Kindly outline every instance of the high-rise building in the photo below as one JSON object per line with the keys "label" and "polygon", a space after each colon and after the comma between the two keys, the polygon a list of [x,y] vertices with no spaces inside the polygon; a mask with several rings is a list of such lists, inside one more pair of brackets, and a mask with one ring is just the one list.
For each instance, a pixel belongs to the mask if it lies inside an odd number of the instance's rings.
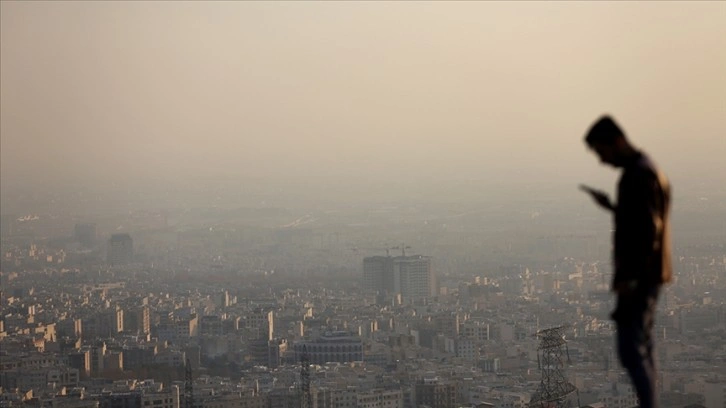
{"label": "high-rise building", "polygon": [[89,247],[95,243],[96,239],[96,224],[92,223],[77,223],[74,228],[74,240],[78,242],[84,246]]}
{"label": "high-rise building", "polygon": [[274,336],[274,311],[262,308],[256,309],[246,314],[241,322],[245,329],[250,329],[257,332],[255,337],[259,339],[263,339],[266,341],[272,340]]}
{"label": "high-rise building", "polygon": [[387,256],[374,256],[364,258],[363,263],[363,288],[366,290],[381,292],[385,292],[393,287],[393,257]]}
{"label": "high-rise building", "polygon": [[140,305],[142,306],[129,307],[124,314],[123,319],[124,331],[129,333],[148,334],[151,332],[150,315],[150,310],[148,305]]}
{"label": "high-rise building", "polygon": [[69,367],[78,369],[81,376],[85,378],[91,374],[91,355],[90,350],[86,349],[68,353],[68,363]]}
{"label": "high-rise building", "polygon": [[404,299],[419,298],[427,297],[435,295],[434,286],[434,279],[431,264],[431,258],[422,256],[410,256],[408,257],[395,257],[393,266],[394,282],[396,293],[401,293]]}
{"label": "high-rise building", "polygon": [[435,295],[435,279],[431,265],[431,258],[419,255],[411,256],[386,257],[380,256],[363,258],[363,289],[384,293],[399,294],[405,299],[411,299],[427,297]]}
{"label": "high-rise building", "polygon": [[124,310],[117,306],[116,307],[100,310],[85,318],[79,324],[82,328],[81,332],[84,340],[92,340],[96,338],[108,338],[113,337],[124,330]]}
{"label": "high-rise building", "polygon": [[104,370],[104,357],[106,353],[107,348],[105,342],[99,340],[95,342],[90,348],[91,372],[93,374],[101,374]]}
{"label": "high-rise building", "polygon": [[133,259],[133,241],[129,234],[125,233],[118,234],[113,234],[109,241],[107,257],[108,263],[115,265],[125,264],[130,263]]}
{"label": "high-rise building", "polygon": [[275,368],[280,366],[283,362],[283,357],[287,351],[288,345],[287,340],[283,339],[274,339],[269,341],[268,352],[268,359],[267,366],[271,368]]}
{"label": "high-rise building", "polygon": [[216,307],[220,308],[224,308],[230,306],[230,299],[229,292],[225,290],[224,291],[212,294],[211,299],[214,303]]}
{"label": "high-rise building", "polygon": [[204,336],[222,336],[224,333],[223,326],[223,322],[220,316],[212,315],[208,315],[206,316],[202,316],[200,320],[200,334]]}

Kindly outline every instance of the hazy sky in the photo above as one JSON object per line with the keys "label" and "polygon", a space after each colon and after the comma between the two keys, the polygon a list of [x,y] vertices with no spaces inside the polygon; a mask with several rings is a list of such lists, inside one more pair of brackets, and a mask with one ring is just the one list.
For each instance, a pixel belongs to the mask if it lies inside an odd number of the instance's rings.
{"label": "hazy sky", "polygon": [[674,180],[726,180],[726,2],[267,2],[20,2],[0,2],[1,181],[136,179],[150,174],[158,179],[181,180],[190,175],[263,177],[324,182],[334,179],[419,180],[489,179],[522,181],[531,179],[594,180],[605,172],[582,145],[583,132],[598,115],[607,111],[620,120],[635,143],[650,152]]}

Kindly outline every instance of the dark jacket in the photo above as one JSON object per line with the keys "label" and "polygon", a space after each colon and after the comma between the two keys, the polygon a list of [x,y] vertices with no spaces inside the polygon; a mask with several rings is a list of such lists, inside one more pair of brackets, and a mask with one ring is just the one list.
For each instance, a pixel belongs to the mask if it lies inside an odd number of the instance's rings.
{"label": "dark jacket", "polygon": [[625,164],[618,186],[618,202],[614,210],[615,220],[614,249],[614,272],[613,285],[627,281],[636,281],[639,288],[652,288],[671,281],[672,277],[670,242],[670,223],[669,218],[671,195],[671,189],[667,179],[646,155],[638,153]]}

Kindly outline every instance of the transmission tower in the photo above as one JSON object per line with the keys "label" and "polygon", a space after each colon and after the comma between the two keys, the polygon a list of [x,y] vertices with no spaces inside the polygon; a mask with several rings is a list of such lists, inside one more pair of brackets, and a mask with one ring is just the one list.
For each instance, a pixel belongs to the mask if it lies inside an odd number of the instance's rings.
{"label": "transmission tower", "polygon": [[300,389],[301,393],[300,398],[300,408],[313,408],[311,391],[310,390],[310,383],[309,360],[306,345],[303,345],[302,349],[302,353],[300,359],[301,368],[300,375]]}
{"label": "transmission tower", "polygon": [[193,408],[193,384],[192,371],[191,364],[188,358],[185,365],[185,373],[184,396],[184,408]]}
{"label": "transmission tower", "polygon": [[541,372],[541,381],[529,404],[529,408],[570,408],[570,396],[577,392],[577,388],[566,379],[562,370],[565,357],[569,364],[569,355],[564,337],[564,332],[568,326],[561,326],[538,331],[535,336],[541,340],[538,349],[538,361]]}

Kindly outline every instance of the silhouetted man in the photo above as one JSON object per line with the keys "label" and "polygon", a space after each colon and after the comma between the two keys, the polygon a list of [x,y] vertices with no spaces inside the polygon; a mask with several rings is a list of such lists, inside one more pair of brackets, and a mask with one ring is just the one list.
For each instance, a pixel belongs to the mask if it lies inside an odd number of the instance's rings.
{"label": "silhouetted man", "polygon": [[661,285],[671,280],[669,221],[670,187],[666,178],[646,155],[632,146],[621,129],[611,117],[603,116],[591,127],[585,138],[586,143],[599,157],[603,163],[623,169],[618,185],[617,203],[612,203],[606,194],[585,186],[580,187],[590,194],[599,206],[613,212],[615,224],[614,243],[614,274],[611,287],[617,296],[617,304],[612,316],[616,324],[618,353],[621,362],[628,372],[643,408],[656,407],[656,357],[654,353],[653,325],[656,303]]}

